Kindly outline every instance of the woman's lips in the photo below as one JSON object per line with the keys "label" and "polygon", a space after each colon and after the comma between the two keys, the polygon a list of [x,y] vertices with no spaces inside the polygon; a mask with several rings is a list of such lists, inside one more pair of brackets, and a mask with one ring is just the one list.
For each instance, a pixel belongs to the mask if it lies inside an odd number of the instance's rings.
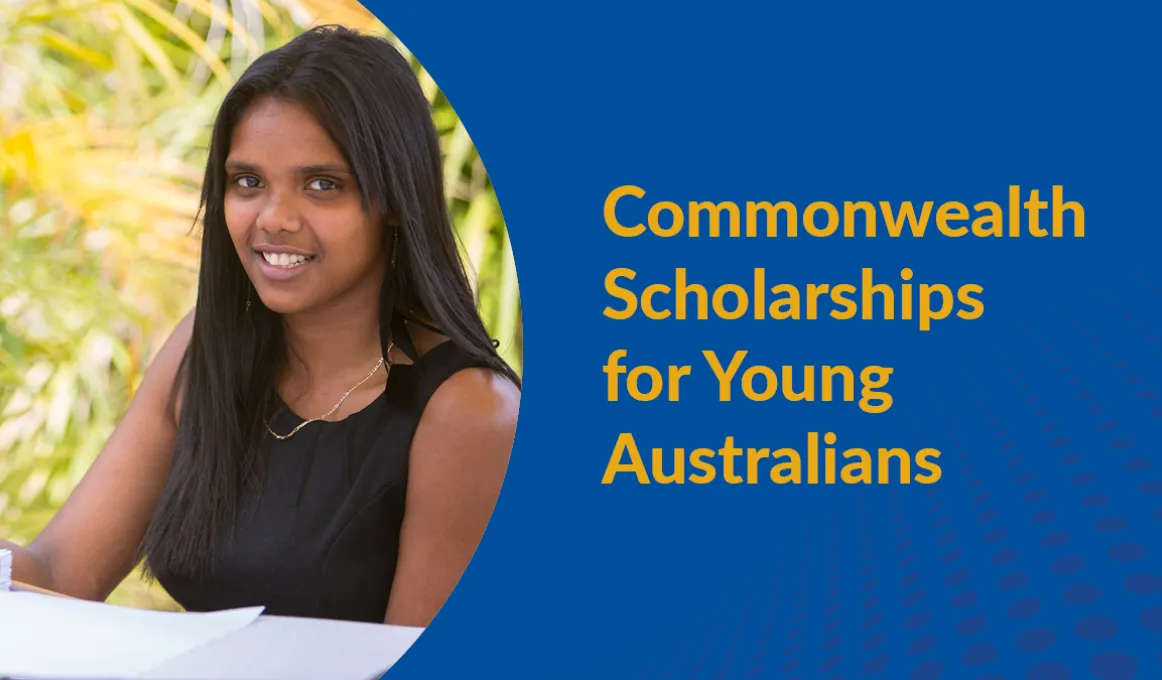
{"label": "woman's lips", "polygon": [[255,256],[262,274],[267,278],[277,281],[286,281],[301,275],[314,264],[315,256],[306,256],[296,253],[265,251],[256,251]]}

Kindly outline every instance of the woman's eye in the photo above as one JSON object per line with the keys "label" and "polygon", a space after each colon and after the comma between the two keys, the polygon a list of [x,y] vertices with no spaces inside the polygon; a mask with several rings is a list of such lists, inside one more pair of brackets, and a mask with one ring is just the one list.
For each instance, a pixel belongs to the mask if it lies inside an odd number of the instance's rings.
{"label": "woman's eye", "polygon": [[308,186],[309,189],[316,191],[332,191],[339,188],[337,183],[332,180],[324,178],[317,178],[319,179],[312,180]]}
{"label": "woman's eye", "polygon": [[261,182],[256,177],[250,176],[243,176],[235,179],[235,183],[241,188],[248,189],[253,189],[260,188]]}

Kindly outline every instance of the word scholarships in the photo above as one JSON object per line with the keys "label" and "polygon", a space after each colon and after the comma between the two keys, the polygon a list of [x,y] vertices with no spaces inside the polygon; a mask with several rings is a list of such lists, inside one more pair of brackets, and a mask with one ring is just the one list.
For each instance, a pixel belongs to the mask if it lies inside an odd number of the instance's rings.
{"label": "word scholarships", "polygon": [[[1063,186],[1053,185],[1045,198],[1040,190],[1009,186],[1005,200],[968,203],[848,201],[838,205],[818,200],[804,205],[783,201],[730,202],[649,200],[641,187],[626,184],[613,189],[604,200],[604,222],[611,233],[622,238],[828,238],[951,239],[1084,238],[1086,213],[1080,202],[1066,200]],[[911,282],[915,273],[906,266],[894,281],[875,276],[872,268],[864,267],[854,282],[771,283],[761,267],[747,273],[745,284],[727,283],[710,289],[690,279],[685,268],[676,268],[672,281],[633,285],[638,273],[624,265],[608,271],[604,284],[611,299],[602,314],[618,322],[640,316],[653,321],[724,319],[816,320],[821,318],[914,321],[921,332],[930,330],[933,323],[954,317],[968,322],[980,318],[985,310],[982,285]],[[608,485],[623,479],[642,484],[756,484],[768,480],[775,484],[933,484],[941,478],[940,449],[924,446],[913,453],[897,446],[837,448],[838,434],[811,432],[795,446],[736,446],[732,436],[724,437],[722,446],[640,447],[632,432],[620,432],[616,439],[601,482]],[[746,400],[761,403],[778,397],[787,402],[854,401],[865,414],[883,414],[895,401],[886,389],[893,368],[873,365],[857,370],[841,365],[770,367],[749,359],[745,348],[728,355],[703,350],[701,363],[660,368],[644,363],[629,365],[627,348],[612,349],[602,370],[607,380],[607,402],[681,400],[681,381],[698,367],[716,378],[719,401]]]}

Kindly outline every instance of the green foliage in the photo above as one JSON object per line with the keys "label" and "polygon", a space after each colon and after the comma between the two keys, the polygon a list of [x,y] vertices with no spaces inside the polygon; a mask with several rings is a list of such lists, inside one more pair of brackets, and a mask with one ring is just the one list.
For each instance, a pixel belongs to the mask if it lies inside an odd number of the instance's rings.
{"label": "green foliage", "polygon": [[[152,356],[195,299],[198,243],[194,220],[210,125],[226,88],[261,51],[281,45],[309,24],[338,23],[389,36],[386,29],[353,0],[236,1],[231,4],[201,0],[16,0],[0,4],[0,538],[27,543],[46,525],[96,457],[120,419]],[[473,272],[482,313],[505,358],[520,372],[522,347],[519,295],[511,250],[495,194],[464,126],[423,67],[411,60],[430,100],[444,148],[449,202],[468,266]],[[163,591],[132,576],[110,598],[111,602],[156,608],[176,607]]]}

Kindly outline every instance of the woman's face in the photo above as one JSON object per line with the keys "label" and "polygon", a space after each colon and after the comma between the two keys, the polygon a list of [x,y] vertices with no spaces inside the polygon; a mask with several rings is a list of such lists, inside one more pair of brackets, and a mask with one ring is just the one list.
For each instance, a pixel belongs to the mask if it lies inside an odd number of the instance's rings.
{"label": "woman's face", "polygon": [[383,228],[363,210],[356,181],[339,150],[311,114],[297,104],[266,98],[250,106],[235,127],[226,164],[225,218],[234,246],[262,302],[275,313],[290,314],[321,309],[348,297],[379,290],[384,270]]}

